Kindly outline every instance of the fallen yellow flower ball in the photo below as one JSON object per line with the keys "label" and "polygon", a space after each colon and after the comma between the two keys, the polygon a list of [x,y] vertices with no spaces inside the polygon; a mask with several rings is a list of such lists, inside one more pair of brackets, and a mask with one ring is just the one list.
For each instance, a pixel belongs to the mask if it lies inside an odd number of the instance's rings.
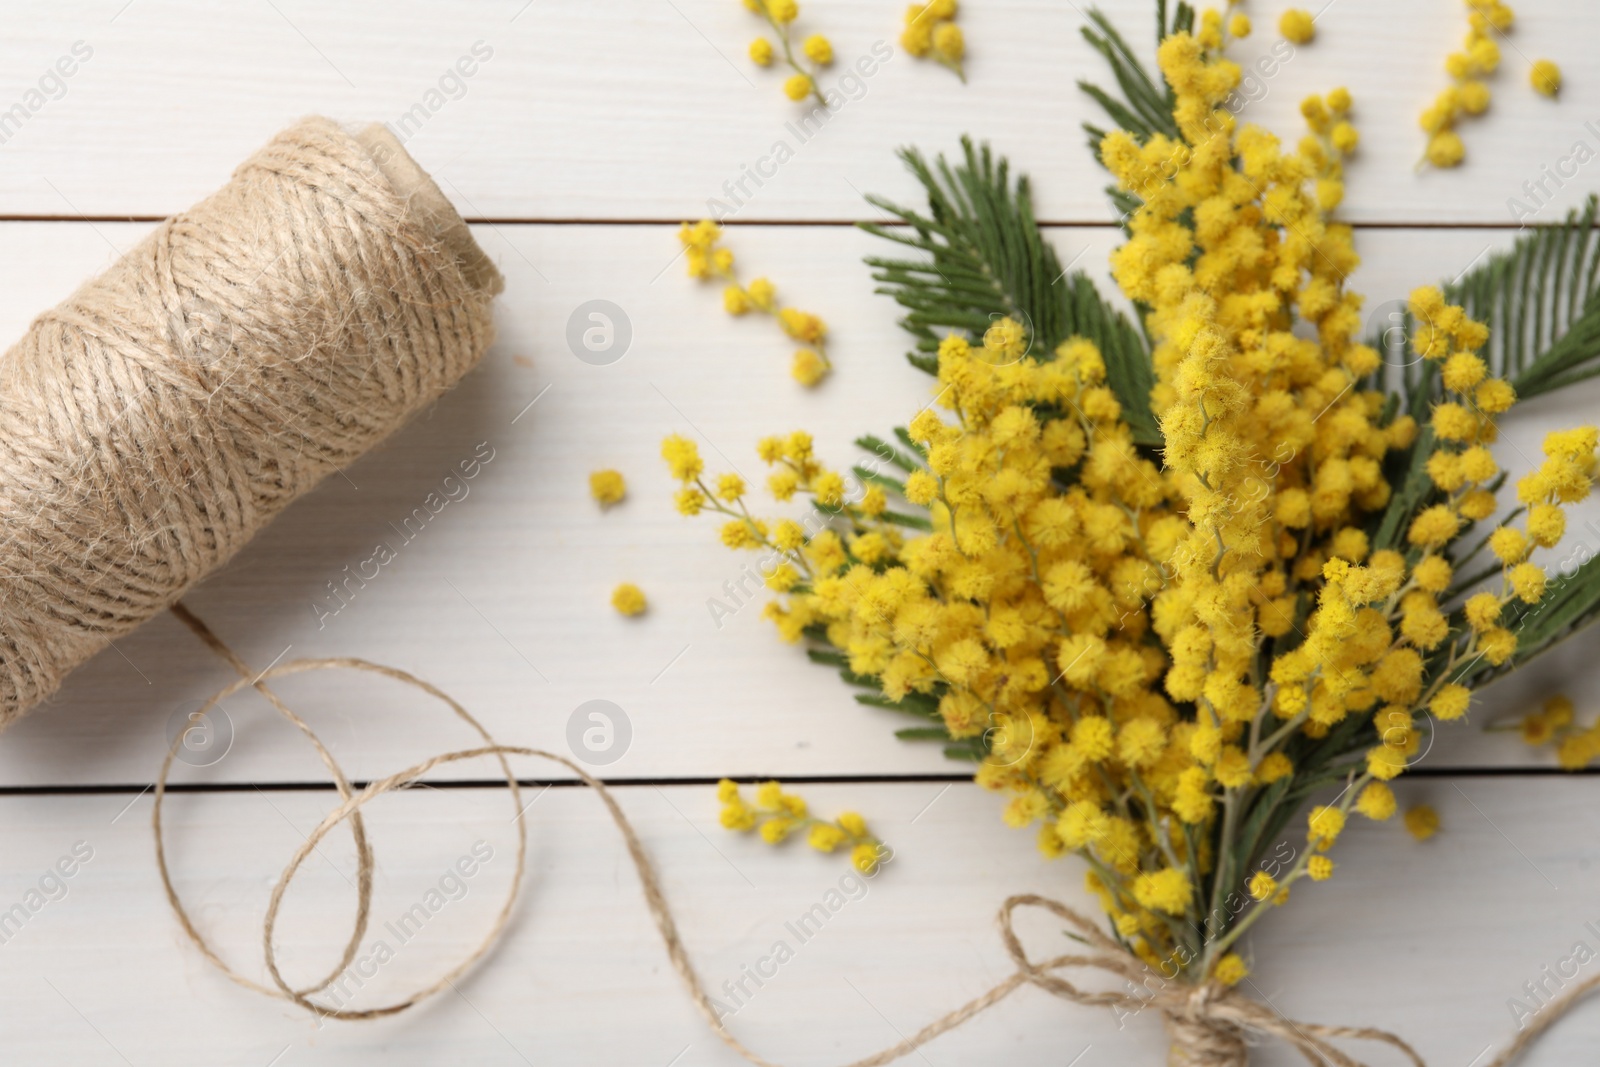
{"label": "fallen yellow flower ball", "polygon": [[1536,91],[1547,97],[1554,97],[1559,93],[1562,83],[1562,75],[1559,67],[1551,60],[1539,60],[1534,63],[1530,72],[1530,81]]}
{"label": "fallen yellow flower ball", "polygon": [[1419,841],[1424,841],[1432,837],[1439,829],[1440,819],[1436,811],[1429,805],[1420,805],[1408,810],[1403,818],[1407,830]]}
{"label": "fallen yellow flower ball", "polygon": [[827,374],[829,368],[816,351],[808,348],[797,349],[794,355],[791,370],[792,377],[801,384],[808,387],[816,386]]}
{"label": "fallen yellow flower ball", "polygon": [[1430,139],[1426,153],[1428,162],[1435,167],[1446,168],[1458,165],[1464,157],[1464,144],[1458,134],[1448,129],[1437,133]]}
{"label": "fallen yellow flower ball", "polygon": [[631,583],[621,583],[614,589],[611,599],[612,606],[620,613],[625,616],[636,616],[642,614],[648,607],[644,593],[637,586]]}
{"label": "fallen yellow flower ball", "polygon": [[623,500],[626,494],[626,485],[623,475],[614,469],[604,469],[592,472],[589,477],[590,491],[593,498],[603,506],[608,507]]}
{"label": "fallen yellow flower ball", "polygon": [[1292,8],[1282,14],[1279,23],[1279,32],[1287,39],[1293,43],[1302,45],[1310,43],[1315,35],[1313,17],[1304,9]]}

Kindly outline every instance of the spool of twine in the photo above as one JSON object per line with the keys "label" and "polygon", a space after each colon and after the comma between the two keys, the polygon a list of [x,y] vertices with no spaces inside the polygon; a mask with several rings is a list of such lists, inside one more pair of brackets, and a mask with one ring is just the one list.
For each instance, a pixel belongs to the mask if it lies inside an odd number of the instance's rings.
{"label": "spool of twine", "polygon": [[183,592],[229,558],[286,505],[371,448],[474,367],[492,340],[491,301],[504,282],[443,194],[383,126],[352,134],[326,118],[308,118],[282,132],[235,171],[227,185],[195,207],[166,221],[105,272],[40,317],[0,361],[0,517],[0,729],[56,690],[64,676],[107,644],[176,602]]}

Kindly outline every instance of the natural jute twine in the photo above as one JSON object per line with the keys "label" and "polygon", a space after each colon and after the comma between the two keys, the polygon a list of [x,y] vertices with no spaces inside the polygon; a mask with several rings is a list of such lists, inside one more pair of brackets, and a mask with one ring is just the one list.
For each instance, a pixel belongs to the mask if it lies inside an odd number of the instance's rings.
{"label": "natural jute twine", "polygon": [[[180,603],[172,610],[195,634],[235,669],[238,679],[209,698],[198,714],[202,717],[231,694],[252,685],[312,743],[340,790],[340,801],[298,847],[274,885],[263,925],[263,952],[273,988],[246,979],[223,962],[193,924],[170,878],[162,834],[162,810],[168,774],[182,738],[174,739],[157,781],[152,819],[161,880],[181,926],[200,952],[234,981],[328,1018],[363,1019],[398,1013],[447,988],[494,945],[510,919],[525,868],[526,835],[518,782],[507,761],[508,756],[530,756],[562,764],[597,793],[620,833],[639,878],[646,905],[674,969],[714,1034],[755,1067],[779,1067],[744,1044],[726,1028],[689,958],[654,865],[632,825],[606,785],[569,758],[545,750],[497,744],[484,727],[448,694],[406,672],[357,659],[301,659],[255,672]],[[339,977],[354,957],[368,924],[373,861],[360,824],[362,808],[381,795],[408,787],[439,766],[488,756],[499,760],[517,813],[518,855],[507,897],[487,935],[450,971],[431,984],[393,1003],[369,1009],[344,1009],[319,1002],[313,997]],[[876,1067],[900,1059],[1029,985],[1073,1003],[1114,1008],[1129,1014],[1152,1008],[1164,1021],[1171,1044],[1169,1067],[1246,1067],[1249,1045],[1262,1038],[1280,1039],[1317,1067],[1364,1067],[1330,1042],[1335,1039],[1373,1040],[1394,1047],[1417,1067],[1426,1067],[1420,1055],[1398,1036],[1375,1028],[1334,1026],[1296,1021],[1234,989],[1211,983],[1198,986],[1163,979],[1101,930],[1094,920],[1055,900],[1026,893],[1006,898],[998,917],[1001,940],[1016,970],[1005,980],[890,1047],[850,1063],[847,1067]],[[306,722],[284,704],[267,683],[275,678],[323,669],[349,669],[379,674],[413,687],[445,703],[484,740],[481,746],[437,755],[352,792],[338,764]],[[339,964],[320,983],[296,990],[284,980],[278,966],[273,934],[283,898],[302,865],[324,839],[348,818],[358,846],[358,905],[353,932]],[[1064,922],[1087,949],[1038,961],[1030,958],[1013,928],[1013,912],[1024,907],[1040,908]],[[1544,1030],[1600,982],[1593,978],[1544,1010],[1488,1067],[1507,1067]],[[1098,970],[1125,982],[1127,991],[1082,989],[1056,973],[1075,968]]]}
{"label": "natural jute twine", "polygon": [[286,130],[236,170],[228,184],[194,208],[166,221],[109,269],[39,318],[0,361],[0,577],[0,729],[55,690],[65,674],[115,639],[176,602],[186,589],[229,557],[291,501],[360,455],[460,380],[492,341],[491,301],[502,280],[443,195],[382,126],[351,135],[329,120],[312,117]]}

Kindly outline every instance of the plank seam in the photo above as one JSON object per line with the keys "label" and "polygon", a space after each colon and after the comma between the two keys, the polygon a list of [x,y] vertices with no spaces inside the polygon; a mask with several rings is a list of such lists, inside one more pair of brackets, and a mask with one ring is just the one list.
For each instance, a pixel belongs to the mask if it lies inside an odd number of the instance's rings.
{"label": "plank seam", "polygon": [[[677,226],[684,220],[679,218],[615,218],[504,216],[467,216],[464,221],[473,225],[522,225],[616,227],[633,226]],[[1526,227],[1516,221],[1353,221],[1346,220],[1355,230],[1374,230],[1518,231]],[[725,220],[721,225],[728,228],[755,227],[805,228],[810,227],[854,228],[866,222],[895,228],[906,224],[872,218],[850,219],[755,219]],[[165,215],[86,215],[0,214],[0,222],[95,223],[158,223],[169,217]],[[1039,220],[1039,226],[1049,229],[1068,228],[1118,230],[1119,222],[1104,220]]]}
{"label": "plank seam", "polygon": [[[778,775],[728,775],[741,784],[753,784],[777,778],[789,785],[965,784],[973,781],[969,774],[845,775]],[[1544,766],[1503,767],[1447,767],[1415,768],[1404,773],[1405,780],[1470,779],[1521,777],[1582,779],[1600,777],[1600,765],[1573,771]],[[136,795],[152,788],[153,783],[136,783],[0,786],[0,797],[22,796]],[[213,793],[334,791],[332,783],[315,782],[266,781],[237,783],[168,783],[168,793]],[[714,785],[722,779],[716,776],[687,776],[679,777],[622,777],[602,779],[609,788],[637,788]],[[463,778],[422,782],[416,787],[443,790],[472,789],[492,789],[505,786],[505,779],[485,778]],[[519,787],[583,788],[585,784],[576,779],[518,778]],[[353,779],[352,788],[358,791],[370,783]]]}

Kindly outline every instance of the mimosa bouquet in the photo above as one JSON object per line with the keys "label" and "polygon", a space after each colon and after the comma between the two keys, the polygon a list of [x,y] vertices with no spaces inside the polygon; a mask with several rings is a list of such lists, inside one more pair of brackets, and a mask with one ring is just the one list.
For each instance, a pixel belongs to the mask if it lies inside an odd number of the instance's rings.
{"label": "mimosa bouquet", "polygon": [[[1110,271],[1134,314],[1123,314],[1081,272],[1067,276],[1033,218],[1027,181],[971,143],[955,165],[903,154],[930,199],[925,213],[872,199],[900,223],[864,227],[906,251],[869,261],[916,344],[909,359],[935,377],[931,402],[892,437],[859,440],[872,457],[849,472],[826,466],[803,431],[760,441],[773,497],[812,505],[800,518],[759,518],[738,476],[708,477],[692,441],[674,436],[663,445],[684,513],[719,512],[727,546],[760,551],[777,630],[860,690],[855,699],[917,718],[901,736],[942,741],[949,756],[976,761],[976,781],[1005,796],[1004,821],[1034,831],[1044,857],[1079,856],[1116,948],[1161,978],[1225,1005],[1249,970],[1238,940],[1300,884],[1335,878],[1334,847],[1350,817],[1389,820],[1397,806],[1389,782],[1406,770],[1437,723],[1463,719],[1476,691],[1592,621],[1600,607],[1600,561],[1552,574],[1535,557],[1562,541],[1566,508],[1591,493],[1599,434],[1592,425],[1549,433],[1536,466],[1507,473],[1491,447],[1514,402],[1600,375],[1600,250],[1593,209],[1526,236],[1447,286],[1416,288],[1399,329],[1365,338],[1351,227],[1337,221],[1345,157],[1358,149],[1351,94],[1340,88],[1302,104],[1308,132],[1293,146],[1235,116],[1240,67],[1225,57],[1230,35],[1248,28],[1225,13],[1159,4],[1159,77],[1148,74],[1113,27],[1096,13],[1085,33],[1113,66],[1120,94],[1089,88],[1114,123],[1090,135],[1125,223]],[[1174,1048],[1174,1062],[1243,1063],[1248,1022],[1222,1013],[1201,1037]],[[776,800],[759,811],[725,788],[730,827],[778,819],[777,839],[805,813]],[[715,261],[719,231],[704,223],[682,235],[699,262]]]}

